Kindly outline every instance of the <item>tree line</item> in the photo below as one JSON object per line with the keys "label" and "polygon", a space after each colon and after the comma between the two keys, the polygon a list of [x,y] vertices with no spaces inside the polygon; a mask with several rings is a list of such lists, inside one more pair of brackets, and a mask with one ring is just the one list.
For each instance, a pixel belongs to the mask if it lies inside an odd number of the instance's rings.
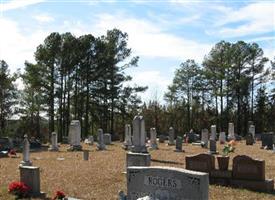
{"label": "tree line", "polygon": [[[3,59],[0,63],[0,136],[11,134],[15,135],[27,133],[38,138],[42,138],[41,127],[46,125],[49,133],[54,131],[58,132],[59,142],[68,134],[70,121],[74,119],[80,120],[82,137],[85,137],[95,132],[99,128],[114,135],[124,132],[124,125],[131,122],[133,118],[140,111],[146,120],[146,128],[155,127],[159,133],[167,133],[169,126],[173,126],[179,135],[191,129],[199,131],[203,128],[207,128],[212,124],[216,124],[219,131],[226,131],[228,122],[235,122],[235,132],[244,136],[247,132],[248,121],[253,121],[256,126],[256,132],[261,132],[275,130],[275,72],[274,60],[270,61],[265,57],[262,49],[255,43],[247,43],[240,41],[233,43],[222,41],[216,44],[204,58],[201,64],[193,60],[186,60],[176,69],[174,77],[164,96],[166,104],[161,104],[157,99],[146,103],[141,101],[138,93],[146,91],[147,87],[131,86],[127,83],[133,78],[126,74],[125,70],[130,67],[137,67],[139,58],[131,56],[132,50],[127,46],[128,35],[117,29],[107,31],[106,35],[95,37],[91,34],[76,37],[70,33],[59,33],[55,32],[46,37],[43,43],[39,45],[34,53],[36,63],[25,62],[25,67],[23,73],[10,74],[7,63]],[[9,133],[7,126],[8,119],[13,115],[20,116],[18,130],[13,133]],[[21,76],[24,85],[23,90],[18,90],[15,85],[15,80]]]}

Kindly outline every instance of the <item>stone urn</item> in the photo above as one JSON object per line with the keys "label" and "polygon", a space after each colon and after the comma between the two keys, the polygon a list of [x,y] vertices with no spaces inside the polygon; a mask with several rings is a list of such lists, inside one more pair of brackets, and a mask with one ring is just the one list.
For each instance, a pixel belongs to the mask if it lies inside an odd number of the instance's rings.
{"label": "stone urn", "polygon": [[231,157],[227,156],[217,156],[217,158],[219,169],[223,171],[228,170],[229,162],[229,158]]}

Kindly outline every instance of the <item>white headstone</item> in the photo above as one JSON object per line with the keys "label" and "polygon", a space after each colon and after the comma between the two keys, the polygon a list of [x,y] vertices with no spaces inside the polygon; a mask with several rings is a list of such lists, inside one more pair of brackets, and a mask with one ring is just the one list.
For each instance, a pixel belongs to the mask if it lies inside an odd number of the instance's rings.
{"label": "white headstone", "polygon": [[79,120],[72,120],[70,124],[69,131],[69,143],[71,146],[70,148],[73,150],[81,150],[82,148],[80,144],[81,138],[81,128]]}
{"label": "white headstone", "polygon": [[210,140],[216,140],[216,125],[212,125],[211,128],[211,133]]}
{"label": "white headstone", "polygon": [[150,147],[153,149],[158,149],[157,138],[157,133],[155,128],[151,128],[150,131]]}
{"label": "white headstone", "polygon": [[135,116],[133,120],[133,141],[132,139],[133,144],[132,148],[132,152],[141,153],[147,153],[146,142],[145,124],[143,116],[137,115],[139,116]]}
{"label": "white headstone", "polygon": [[52,132],[51,139],[51,145],[49,149],[51,151],[58,151],[59,149],[58,150],[58,145],[57,141],[58,141],[57,133],[56,132]]}
{"label": "white headstone", "polygon": [[254,125],[250,125],[249,128],[249,133],[251,133],[253,137],[254,140],[255,138],[255,126]]}
{"label": "white headstone", "polygon": [[104,139],[103,130],[102,129],[98,129],[98,142],[97,146],[98,150],[105,150],[106,148],[105,144],[104,143]]}
{"label": "white headstone", "polygon": [[176,199],[180,200],[185,199],[208,200],[209,186],[209,177],[207,173],[199,172],[192,171],[178,168],[166,167],[127,167],[127,200],[135,200],[142,197],[149,196],[153,199],[168,200]]}
{"label": "white headstone", "polygon": [[209,137],[208,129],[202,129],[201,134],[201,142],[203,143],[203,147],[206,147],[207,149],[208,145]]}
{"label": "white headstone", "polygon": [[174,137],[175,137],[174,129],[175,128],[171,127],[169,129],[169,138],[168,145],[175,145]]}
{"label": "white headstone", "polygon": [[20,164],[22,166],[31,166],[32,164],[32,162],[30,160],[30,146],[29,142],[28,137],[27,135],[24,135],[23,146],[23,159]]}
{"label": "white headstone", "polygon": [[125,127],[125,139],[124,144],[126,148],[127,146],[127,148],[132,145],[132,140],[131,129],[131,125],[130,124],[126,124]]}
{"label": "white headstone", "polygon": [[226,136],[225,132],[221,132],[219,135],[219,140],[220,144],[224,144],[226,141]]}
{"label": "white headstone", "polygon": [[234,124],[233,123],[229,123],[228,126],[228,139],[230,140],[234,140],[235,139]]}

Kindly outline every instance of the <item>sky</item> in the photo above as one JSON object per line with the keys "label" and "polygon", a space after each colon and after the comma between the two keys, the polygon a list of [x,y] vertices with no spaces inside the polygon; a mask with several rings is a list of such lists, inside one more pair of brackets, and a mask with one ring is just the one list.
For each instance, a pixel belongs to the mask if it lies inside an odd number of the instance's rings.
{"label": "sky", "polygon": [[241,40],[248,42],[257,42],[265,52],[265,56],[271,59],[275,56],[275,1],[271,0],[192,0],[98,0],[94,1],[90,0],[14,0],[0,0],[0,59],[5,60],[13,73],[17,69],[24,70],[24,61],[35,62],[33,55],[38,45],[52,32],[57,32],[61,33],[70,32],[77,37],[86,34],[91,34],[97,37],[106,34],[107,30],[115,28],[128,33],[128,45],[132,50],[132,56],[140,56],[138,67],[127,69],[126,73],[133,77],[131,84],[150,87],[142,96],[143,101],[154,100],[163,101],[163,95],[167,90],[167,86],[172,83],[175,71],[186,59],[194,59],[199,65],[215,44],[222,40],[233,42]]}

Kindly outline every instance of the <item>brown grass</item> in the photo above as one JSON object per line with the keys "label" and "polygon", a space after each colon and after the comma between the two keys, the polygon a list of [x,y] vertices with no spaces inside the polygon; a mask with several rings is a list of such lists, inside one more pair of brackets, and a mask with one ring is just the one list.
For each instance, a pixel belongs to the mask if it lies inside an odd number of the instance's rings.
{"label": "brown grass", "polygon": [[[41,187],[42,191],[46,192],[48,197],[52,197],[55,190],[63,190],[69,196],[87,200],[98,199],[117,199],[117,195],[120,190],[126,191],[126,181],[125,174],[121,173],[125,170],[125,152],[121,147],[121,143],[115,143],[112,145],[107,146],[108,151],[95,151],[95,145],[89,146],[84,145],[84,149],[90,150],[89,161],[84,162],[82,152],[66,152],[67,145],[62,145],[60,152],[48,152],[46,151],[31,153],[31,159],[34,166],[39,166],[41,171]],[[150,152],[152,157],[155,161],[151,163],[154,166],[160,165],[163,166],[172,166],[181,168],[185,168],[185,156],[208,151],[198,146],[193,146],[190,144],[184,144],[185,153],[179,153],[173,152],[175,146],[167,146],[164,144],[159,144],[160,149]],[[233,188],[210,185],[209,198],[218,200],[259,199],[275,199],[274,195],[259,193],[241,189],[233,189]],[[22,158],[0,158],[0,199],[6,200],[13,199],[13,196],[9,195],[7,191],[7,187],[10,182],[19,179],[19,173],[18,166]],[[244,142],[239,142],[234,153],[230,155],[231,159],[230,166],[232,165],[232,156],[245,154],[255,158],[265,159],[266,163],[266,178],[275,178],[275,155],[270,151],[260,149],[260,142],[252,146],[246,146]],[[66,159],[62,161],[57,160],[58,156]],[[222,146],[218,145],[218,150],[221,151]]]}

